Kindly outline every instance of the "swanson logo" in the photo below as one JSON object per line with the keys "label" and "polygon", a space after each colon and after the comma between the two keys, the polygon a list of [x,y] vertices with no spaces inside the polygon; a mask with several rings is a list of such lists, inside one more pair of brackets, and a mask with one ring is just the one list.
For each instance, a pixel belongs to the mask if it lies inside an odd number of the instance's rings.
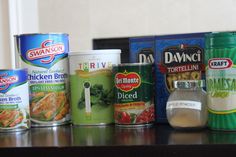
{"label": "swanson logo", "polygon": [[[31,49],[26,52],[26,58],[31,61],[32,60],[41,59],[43,59],[39,61],[42,63],[49,63],[53,61],[56,55],[64,53],[65,49],[64,44],[61,43],[53,44],[53,40],[45,40],[45,41],[41,43],[41,47],[39,48]],[[47,59],[45,58],[50,57]]]}
{"label": "swanson logo", "polygon": [[212,58],[214,59],[210,59],[208,62],[209,68],[212,69],[219,69],[217,70],[231,68],[233,64],[232,60],[229,58]]}
{"label": "swanson logo", "polygon": [[11,76],[7,77],[8,74],[6,73],[2,74],[0,76],[0,90],[4,90],[8,88],[11,84],[16,83],[18,81],[18,77],[16,76]]}
{"label": "swanson logo", "polygon": [[141,83],[141,79],[139,75],[137,73],[133,72],[127,73],[126,71],[123,73],[117,73],[115,76],[115,84],[116,88],[117,88],[125,92],[127,92],[131,91],[135,88],[138,88],[139,87]]}

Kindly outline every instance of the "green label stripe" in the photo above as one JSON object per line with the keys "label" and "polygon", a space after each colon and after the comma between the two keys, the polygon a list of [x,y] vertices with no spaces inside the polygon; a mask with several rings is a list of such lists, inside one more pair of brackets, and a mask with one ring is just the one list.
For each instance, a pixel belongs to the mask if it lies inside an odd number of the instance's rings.
{"label": "green label stripe", "polygon": [[37,92],[54,92],[65,91],[65,85],[64,83],[62,84],[42,84],[32,85],[31,84],[30,89],[32,93]]}
{"label": "green label stripe", "polygon": [[9,104],[11,105],[7,104],[1,104],[0,107],[1,111],[3,109],[17,109],[18,108],[18,104]]}
{"label": "green label stripe", "polygon": [[225,110],[219,111],[213,110],[209,108],[208,110],[210,113],[217,114],[228,114],[236,112],[236,109],[229,110]]}

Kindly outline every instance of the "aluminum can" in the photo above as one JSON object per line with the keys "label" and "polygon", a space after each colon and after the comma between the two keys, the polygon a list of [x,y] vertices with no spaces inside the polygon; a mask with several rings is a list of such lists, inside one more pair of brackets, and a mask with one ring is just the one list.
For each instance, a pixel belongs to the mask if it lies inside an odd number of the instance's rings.
{"label": "aluminum can", "polygon": [[154,115],[153,91],[152,64],[148,63],[128,63],[126,64],[120,64],[117,66],[113,66],[113,80],[115,84],[114,93],[115,93],[114,106],[115,114],[114,112],[115,124],[122,126],[138,126],[149,125],[153,123],[155,118]]}
{"label": "aluminum can", "polygon": [[27,76],[27,69],[9,69],[5,70],[0,70],[0,132],[20,131],[29,129],[30,128],[29,107],[29,94]]}
{"label": "aluminum can", "polygon": [[24,34],[15,36],[16,56],[16,66],[19,67],[28,69],[28,77],[30,92],[30,113],[32,124],[32,126],[50,126],[61,125],[69,122],[70,120],[69,90],[68,81],[68,57],[69,45],[68,34],[62,34],[53,33],[49,34]]}

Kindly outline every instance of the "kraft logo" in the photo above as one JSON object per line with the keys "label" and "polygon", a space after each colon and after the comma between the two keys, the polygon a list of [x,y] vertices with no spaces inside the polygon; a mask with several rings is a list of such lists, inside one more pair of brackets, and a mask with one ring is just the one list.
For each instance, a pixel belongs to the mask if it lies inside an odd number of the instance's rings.
{"label": "kraft logo", "polygon": [[[64,44],[61,43],[53,44],[53,40],[46,40],[43,42],[42,43],[40,48],[31,49],[26,52],[26,56],[28,60],[32,60],[41,59],[43,59],[39,61],[42,63],[49,63],[53,61],[56,55],[58,55],[64,53],[65,49]],[[46,59],[47,58],[49,59]]]}
{"label": "kraft logo", "polygon": [[209,68],[212,69],[219,69],[217,70],[231,68],[233,64],[232,60],[229,58],[212,58],[214,59],[210,59],[208,62]]}
{"label": "kraft logo", "polygon": [[18,81],[18,77],[16,76],[11,76],[7,77],[8,74],[6,72],[5,74],[1,74],[0,77],[0,90],[4,90],[8,88],[11,84],[16,83]]}

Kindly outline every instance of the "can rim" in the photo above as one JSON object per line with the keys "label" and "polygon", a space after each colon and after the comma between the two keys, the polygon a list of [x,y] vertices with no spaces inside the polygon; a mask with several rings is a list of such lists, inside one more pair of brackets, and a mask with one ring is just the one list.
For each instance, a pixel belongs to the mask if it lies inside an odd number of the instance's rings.
{"label": "can rim", "polygon": [[26,68],[12,68],[6,69],[8,68],[4,69],[0,69],[0,73],[2,71],[28,71],[28,69]]}
{"label": "can rim", "polygon": [[83,55],[87,55],[102,54],[120,54],[121,52],[121,50],[119,49],[100,49],[98,50],[85,50],[77,51],[69,52],[68,55],[70,56]]}
{"label": "can rim", "polygon": [[112,65],[117,67],[118,66],[134,66],[139,65],[137,66],[144,65],[151,65],[154,63],[122,63],[118,64],[114,64]]}
{"label": "can rim", "polygon": [[68,33],[56,32],[50,32],[46,33],[30,33],[16,34],[12,36],[17,37],[22,36],[33,35],[65,35],[69,36],[69,34]]}

